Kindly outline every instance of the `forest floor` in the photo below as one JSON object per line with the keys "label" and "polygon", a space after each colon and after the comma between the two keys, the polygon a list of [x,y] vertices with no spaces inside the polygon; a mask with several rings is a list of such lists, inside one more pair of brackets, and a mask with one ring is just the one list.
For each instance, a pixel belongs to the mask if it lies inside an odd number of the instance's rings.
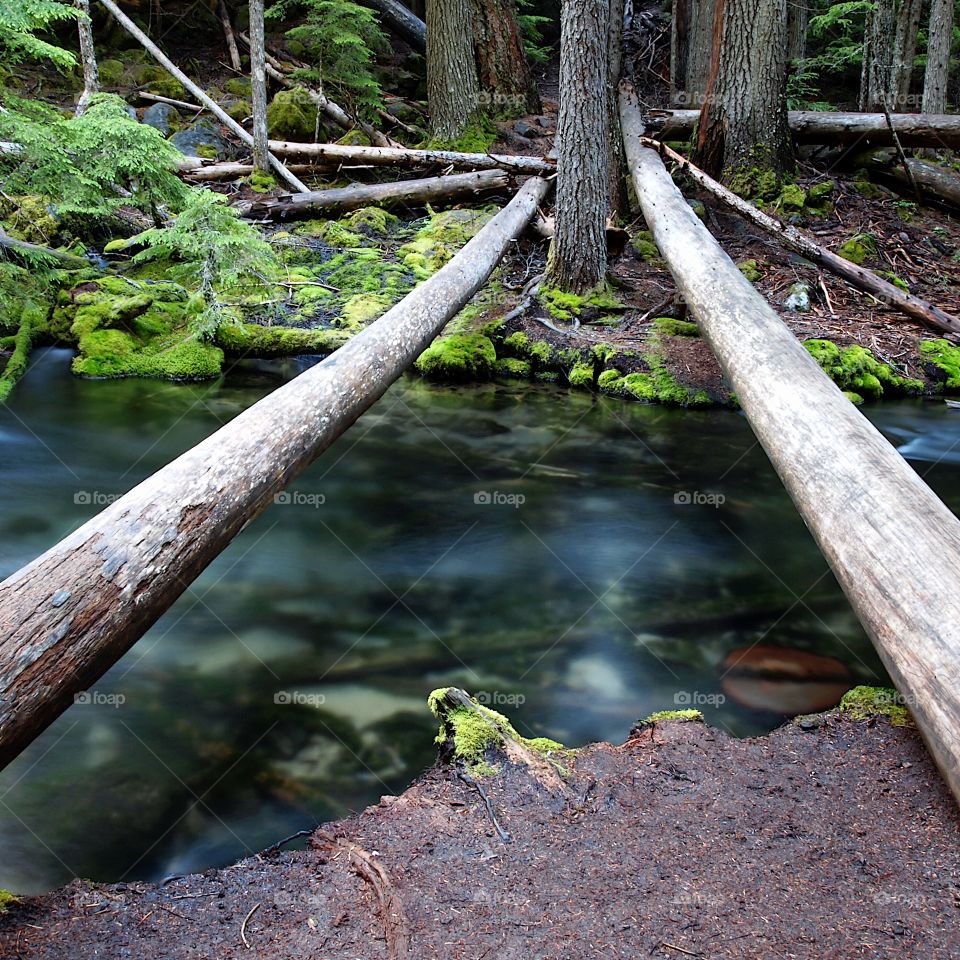
{"label": "forest floor", "polygon": [[694,720],[638,725],[624,745],[594,744],[565,759],[562,779],[537,776],[529,767],[491,756],[501,772],[479,780],[506,841],[501,838],[480,794],[449,765],[435,765],[402,794],[315,832],[302,852],[268,851],[223,869],[154,883],[100,885],[78,880],[59,891],[14,903],[0,920],[0,956],[22,960],[258,958],[485,958],[690,957],[731,958],[956,958],[960,953],[960,814],[914,728],[837,712],[797,720],[763,738],[737,740]]}

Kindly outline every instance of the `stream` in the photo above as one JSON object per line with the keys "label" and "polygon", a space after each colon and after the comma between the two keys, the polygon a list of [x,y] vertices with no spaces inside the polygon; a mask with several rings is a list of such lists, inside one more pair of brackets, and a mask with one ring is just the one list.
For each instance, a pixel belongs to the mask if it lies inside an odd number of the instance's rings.
{"label": "stream", "polygon": [[[687,412],[523,383],[449,388],[411,378],[401,381],[222,554],[132,650],[0,776],[0,887],[26,893],[46,890],[80,876],[103,881],[151,880],[225,864],[296,832],[399,792],[434,759],[435,725],[424,704],[431,689],[455,683],[507,715],[524,735],[549,735],[572,747],[598,739],[623,742],[635,721],[655,710],[694,707],[735,737],[764,733],[792,714],[834,703],[847,686],[887,681],[883,668],[742,415],[728,411]],[[194,385],[131,380],[92,382],[71,377],[69,350],[38,350],[30,370],[0,413],[0,579],[14,572],[120,495],[308,365],[305,360],[240,362],[222,381]],[[956,512],[960,507],[960,413],[937,400],[867,406],[867,415]]]}

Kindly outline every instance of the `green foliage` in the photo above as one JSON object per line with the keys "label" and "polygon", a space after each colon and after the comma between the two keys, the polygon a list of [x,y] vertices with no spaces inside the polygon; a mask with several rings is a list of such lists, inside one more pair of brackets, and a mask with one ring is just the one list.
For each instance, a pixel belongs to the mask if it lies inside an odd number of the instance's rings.
{"label": "green foliage", "polygon": [[275,279],[279,266],[273,250],[252,226],[242,221],[237,213],[227,205],[225,198],[208,190],[193,190],[190,194],[186,205],[171,227],[146,231],[137,238],[147,248],[134,257],[134,264],[140,264],[158,259],[179,261],[169,269],[170,279],[199,289],[203,304],[193,323],[193,332],[200,338],[211,338],[225,318],[221,295],[225,292],[240,294],[254,292]]}
{"label": "green foliage", "polygon": [[267,13],[268,17],[279,19],[304,14],[303,21],[286,32],[287,38],[303,45],[304,58],[315,65],[295,71],[294,78],[321,87],[355,114],[371,116],[374,110],[382,106],[381,90],[374,73],[375,53],[390,49],[375,12],[350,0],[279,0]]}
{"label": "green foliage", "polygon": [[175,174],[179,154],[155,129],[130,118],[122,99],[108,93],[93,97],[87,110],[79,117],[66,119],[49,107],[8,97],[8,110],[0,115],[0,138],[22,144],[25,153],[0,157],[0,188],[8,195],[38,194],[50,199],[59,214],[76,214],[82,217],[102,217],[122,206],[135,206],[153,215],[161,204],[179,208],[190,192]]}
{"label": "green foliage", "polygon": [[543,44],[541,25],[551,23],[551,17],[532,14],[527,11],[535,7],[533,0],[517,0],[517,21],[520,31],[525,53],[530,61],[536,64],[545,64],[550,58],[551,48]]}
{"label": "green foliage", "polygon": [[41,61],[48,60],[61,69],[71,68],[76,61],[73,55],[66,50],[37,37],[35,33],[49,29],[58,22],[77,18],[78,10],[70,3],[59,0],[0,0],[0,54],[6,64],[16,64],[28,59]]}

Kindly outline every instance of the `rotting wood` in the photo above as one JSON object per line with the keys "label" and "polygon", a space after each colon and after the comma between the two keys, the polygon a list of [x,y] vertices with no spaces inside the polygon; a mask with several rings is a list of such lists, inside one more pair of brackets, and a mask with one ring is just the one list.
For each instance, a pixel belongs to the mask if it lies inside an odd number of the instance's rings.
{"label": "rotting wood", "polygon": [[956,337],[960,335],[960,320],[937,307],[908,293],[869,270],[853,263],[819,245],[794,226],[788,225],[765,213],[720,184],[681,155],[658,141],[641,137],[642,144],[661,153],[678,163],[682,171],[700,186],[739,214],[778,238],[784,245],[817,265],[824,267],[841,277],[853,286],[874,296],[927,327]]}
{"label": "rotting wood", "polygon": [[867,169],[872,178],[887,182],[892,182],[900,188],[904,188],[910,191],[912,196],[915,187],[924,200],[937,202],[955,209],[960,209],[960,178],[949,170],[932,163],[912,157],[906,158],[906,172],[903,165],[890,165],[888,156],[881,154],[871,156]]}
{"label": "rotting wood", "polygon": [[475,172],[389,183],[361,184],[277,198],[247,201],[235,207],[242,215],[259,219],[282,220],[309,217],[315,214],[347,211],[370,205],[424,204],[429,202],[458,200],[505,190],[510,185],[510,177],[502,170],[485,170]]}
{"label": "rotting wood", "polygon": [[630,87],[621,91],[621,121],[630,170],[646,222],[683,295],[720,364],[753,429],[823,553],[913,715],[954,796],[960,801],[960,522],[908,464],[834,384],[739,270],[689,207],[655,151],[641,145],[644,119]]}
{"label": "rotting wood", "polygon": [[112,665],[148,630],[202,571],[297,476],[373,405],[485,282],[514,239],[522,233],[549,190],[549,181],[532,177],[513,199],[445,266],[323,362],[284,385],[123,496],[48,551],[0,584],[0,766],[6,765]]}

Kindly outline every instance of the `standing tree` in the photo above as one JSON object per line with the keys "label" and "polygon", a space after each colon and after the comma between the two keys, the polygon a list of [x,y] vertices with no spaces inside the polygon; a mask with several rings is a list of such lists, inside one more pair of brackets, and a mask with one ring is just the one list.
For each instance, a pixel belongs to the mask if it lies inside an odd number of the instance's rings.
{"label": "standing tree", "polygon": [[249,0],[249,22],[253,129],[253,159],[256,172],[269,175],[271,170],[267,116],[267,94],[265,48],[264,0]]}
{"label": "standing tree", "polygon": [[764,174],[774,174],[777,182],[793,164],[792,143],[789,128],[786,97],[787,61],[787,0],[718,0],[714,28],[711,76],[701,114],[694,161],[711,175],[735,184],[744,192],[756,192],[758,182]]}
{"label": "standing tree", "polygon": [[611,216],[615,218],[626,216],[629,209],[627,186],[628,173],[619,121],[618,91],[623,69],[623,26],[626,0],[610,0],[610,27],[608,37],[607,141],[608,145],[607,175],[608,179],[608,208]]}
{"label": "standing tree", "polygon": [[449,143],[461,137],[479,110],[479,84],[474,53],[471,0],[427,0],[426,11],[427,39],[427,82],[432,138],[436,141]]}
{"label": "standing tree", "polygon": [[682,106],[701,107],[709,79],[711,63],[713,30],[717,0],[674,0],[671,47],[671,94],[673,103]]}
{"label": "standing tree", "polygon": [[859,105],[860,111],[873,112],[892,110],[897,97],[897,81],[898,75],[896,43],[896,19],[895,0],[876,0],[866,14]]}
{"label": "standing tree", "polygon": [[788,48],[787,55],[790,62],[806,58],[810,13],[810,5],[814,0],[790,0],[788,7]]}
{"label": "standing tree", "polygon": [[515,116],[524,113],[538,113],[541,109],[541,100],[524,49],[514,0],[472,0],[474,40],[480,90],[495,112]]}
{"label": "standing tree", "polygon": [[929,23],[927,63],[924,83],[922,109],[924,113],[944,113],[946,106],[946,96],[953,34],[954,0],[932,0]]}
{"label": "standing tree", "polygon": [[910,93],[917,43],[923,8],[923,0],[902,0],[897,16],[896,39],[896,109],[905,112],[911,112]]}
{"label": "standing tree", "polygon": [[99,91],[99,74],[95,51],[89,0],[73,0],[78,11],[78,24],[79,42],[84,80],[84,88],[76,108],[75,115],[80,116],[88,106],[91,97]]}
{"label": "standing tree", "polygon": [[556,232],[550,249],[545,278],[546,285],[581,294],[595,287],[603,280],[606,270],[606,243],[605,230],[608,207],[608,49],[610,0],[563,0],[561,11],[560,105],[557,133],[558,169],[556,204]]}

